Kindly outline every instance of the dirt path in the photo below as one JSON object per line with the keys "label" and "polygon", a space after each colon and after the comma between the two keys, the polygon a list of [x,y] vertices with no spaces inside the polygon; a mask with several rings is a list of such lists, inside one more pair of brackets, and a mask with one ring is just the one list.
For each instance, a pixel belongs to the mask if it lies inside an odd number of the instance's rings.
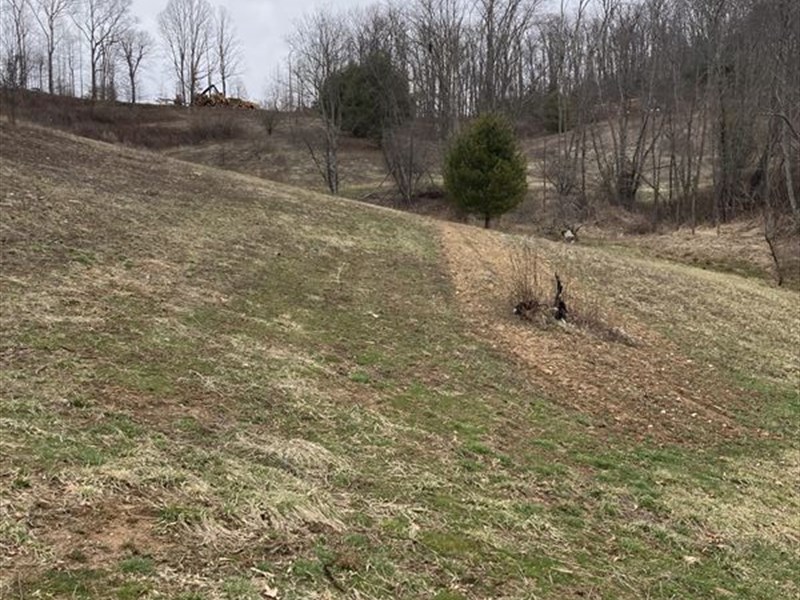
{"label": "dirt path", "polygon": [[[729,411],[743,401],[740,393],[725,386],[711,369],[696,364],[660,335],[640,323],[603,316],[608,326],[623,326],[635,341],[633,346],[603,339],[595,334],[575,327],[539,326],[521,320],[512,314],[512,302],[509,296],[511,273],[510,255],[516,239],[499,233],[445,222],[438,224],[443,250],[447,264],[466,317],[471,322],[476,335],[489,341],[493,346],[511,354],[546,396],[591,416],[594,427],[622,430],[637,437],[669,442],[710,442],[709,438],[726,438],[744,434]],[[540,256],[544,257],[543,271],[549,279],[553,275],[546,260],[553,250],[543,246]]]}

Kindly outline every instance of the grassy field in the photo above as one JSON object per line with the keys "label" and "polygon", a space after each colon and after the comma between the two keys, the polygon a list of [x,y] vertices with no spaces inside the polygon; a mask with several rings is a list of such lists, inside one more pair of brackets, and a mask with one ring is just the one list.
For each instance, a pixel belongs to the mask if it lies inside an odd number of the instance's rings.
{"label": "grassy field", "polygon": [[[309,143],[316,148],[321,138],[319,123],[312,113],[281,114],[275,118],[273,134],[267,135],[264,112],[207,108],[188,109],[167,105],[92,103],[78,98],[56,97],[41,93],[26,92],[18,99],[18,118],[97,140],[159,151],[165,156],[326,193],[327,187],[307,148]],[[701,223],[694,235],[687,226],[676,230],[665,217],[657,227],[652,220],[652,189],[644,184],[639,193],[640,207],[633,213],[597,205],[582,221],[581,236],[584,242],[622,246],[631,251],[705,269],[732,273],[774,282],[775,270],[770,250],[764,239],[760,215],[751,214],[749,219],[713,227],[707,201],[700,210]],[[564,141],[561,135],[521,132],[520,143],[529,163],[528,176],[530,192],[523,204],[495,222],[495,227],[511,232],[557,238],[564,227],[576,225],[577,216],[569,216],[552,185],[544,181],[544,167]],[[382,205],[399,206],[399,201],[378,142],[342,135],[338,155],[342,196]],[[421,183],[420,196],[403,210],[447,220],[464,220],[464,216],[456,214],[441,193],[440,167],[443,148],[432,136],[432,128],[422,126],[420,149],[430,170]],[[800,243],[795,235],[780,243],[791,247],[781,250],[785,283],[797,290],[800,282],[797,262],[782,256]],[[598,185],[597,163],[591,155],[588,160],[588,179],[591,190]],[[610,124],[598,125],[597,133],[611,146]],[[711,184],[710,164],[704,177],[707,186]],[[0,94],[0,106],[7,99]]]}
{"label": "grassy field", "polygon": [[309,191],[24,125],[0,124],[0,592],[3,598],[173,598],[177,599],[432,598],[443,600],[498,598],[704,598],[791,599],[800,594],[800,413],[797,295],[759,282],[649,259],[620,248],[570,247],[533,240],[547,270],[568,273],[572,298],[633,335],[634,346],[598,339],[584,330],[528,327],[512,318],[507,293],[507,260],[520,238],[433,223],[420,217],[328,198]]}

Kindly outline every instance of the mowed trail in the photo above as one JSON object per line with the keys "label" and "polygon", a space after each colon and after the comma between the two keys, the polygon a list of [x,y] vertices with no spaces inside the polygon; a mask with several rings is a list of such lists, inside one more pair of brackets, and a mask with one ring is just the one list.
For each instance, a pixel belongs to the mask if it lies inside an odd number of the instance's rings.
{"label": "mowed trail", "polygon": [[[693,360],[672,341],[633,316],[620,314],[613,309],[601,311],[604,324],[626,331],[634,341],[633,345],[608,340],[576,327],[539,327],[512,316],[511,283],[511,255],[521,242],[520,238],[443,222],[439,227],[443,251],[461,306],[475,333],[513,355],[522,369],[526,369],[547,395],[596,418],[596,426],[629,430],[638,437],[675,442],[698,441],[742,435],[744,431],[731,414],[752,398],[748,392],[731,387],[713,366]],[[576,255],[577,260],[592,260],[578,247],[566,249],[542,240],[528,242],[535,244],[540,263],[541,277],[549,283],[553,278],[553,261],[570,270],[563,252]],[[590,304],[590,299],[582,298],[584,306]]]}

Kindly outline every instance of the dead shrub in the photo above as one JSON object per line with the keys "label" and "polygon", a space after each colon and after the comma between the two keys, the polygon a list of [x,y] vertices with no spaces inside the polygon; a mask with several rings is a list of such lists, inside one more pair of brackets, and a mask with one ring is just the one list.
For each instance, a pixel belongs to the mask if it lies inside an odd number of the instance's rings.
{"label": "dead shrub", "polygon": [[267,135],[270,136],[274,133],[283,119],[284,115],[276,108],[266,108],[258,111],[258,118]]}
{"label": "dead shrub", "polygon": [[391,129],[386,129],[383,133],[381,141],[381,147],[386,167],[396,185],[402,205],[409,206],[420,191],[421,183],[423,179],[430,176],[431,165],[435,162],[435,148],[425,139],[425,133],[419,123],[408,123]]}
{"label": "dead shrub", "polygon": [[509,298],[515,314],[526,320],[542,325],[546,324],[550,316],[551,306],[547,284],[544,282],[549,279],[544,272],[544,264],[535,248],[529,242],[521,242],[511,253],[509,258],[510,262]]}
{"label": "dead shrub", "polygon": [[232,113],[225,111],[220,111],[214,114],[205,115],[192,121],[189,130],[189,143],[193,143],[231,139],[238,137],[242,133],[240,124],[237,122]]}
{"label": "dead shrub", "polygon": [[510,296],[513,303],[525,302],[535,300],[541,300],[543,296],[541,286],[540,261],[537,251],[529,244],[523,242],[510,254],[511,277],[510,286]]}
{"label": "dead shrub", "polygon": [[633,346],[636,342],[623,328],[609,324],[599,302],[595,297],[577,293],[578,288],[573,277],[565,277],[551,271],[534,247],[529,242],[523,242],[513,249],[509,257],[510,263],[509,297],[514,313],[524,320],[541,327],[546,327],[556,322],[565,323],[605,341]]}
{"label": "dead shrub", "polygon": [[656,230],[656,225],[650,217],[642,212],[629,211],[628,218],[624,219],[624,224],[622,227],[622,231],[628,235],[646,235],[654,233]]}

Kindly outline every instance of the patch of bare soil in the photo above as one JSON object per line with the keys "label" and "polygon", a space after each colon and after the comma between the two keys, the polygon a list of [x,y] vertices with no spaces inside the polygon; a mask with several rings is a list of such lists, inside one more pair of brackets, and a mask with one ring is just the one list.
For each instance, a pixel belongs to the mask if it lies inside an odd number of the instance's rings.
{"label": "patch of bare soil", "polygon": [[3,571],[32,574],[46,564],[48,568],[75,567],[96,569],[111,567],[123,559],[135,555],[158,557],[168,557],[172,542],[158,530],[157,519],[153,509],[145,504],[141,498],[126,497],[118,493],[106,495],[99,501],[91,495],[94,490],[88,486],[79,487],[75,482],[57,477],[32,479],[29,489],[17,491],[13,500],[0,505],[0,512],[17,521],[27,543],[22,544],[10,542],[5,549],[5,556],[0,562],[0,584],[3,583]]}
{"label": "patch of bare soil", "polygon": [[[651,439],[661,442],[694,443],[735,437],[745,433],[733,418],[732,411],[746,400],[740,391],[730,389],[716,374],[711,366],[698,364],[687,357],[672,343],[657,333],[627,317],[602,315],[606,325],[623,329],[636,343],[632,345],[609,340],[573,325],[538,327],[513,315],[509,292],[511,284],[511,257],[514,239],[504,235],[441,221],[438,225],[445,257],[462,307],[476,334],[514,357],[547,396],[592,416],[592,426],[617,430],[641,439]],[[545,264],[544,270],[552,274],[552,269]]]}
{"label": "patch of bare soil", "polygon": [[68,561],[80,563],[89,568],[108,568],[128,556],[134,555],[151,556],[167,556],[170,546],[168,540],[157,531],[157,521],[155,515],[140,506],[115,500],[103,504],[72,507],[59,521],[57,527],[47,527],[42,534],[42,540],[49,544],[57,557],[65,557]]}

